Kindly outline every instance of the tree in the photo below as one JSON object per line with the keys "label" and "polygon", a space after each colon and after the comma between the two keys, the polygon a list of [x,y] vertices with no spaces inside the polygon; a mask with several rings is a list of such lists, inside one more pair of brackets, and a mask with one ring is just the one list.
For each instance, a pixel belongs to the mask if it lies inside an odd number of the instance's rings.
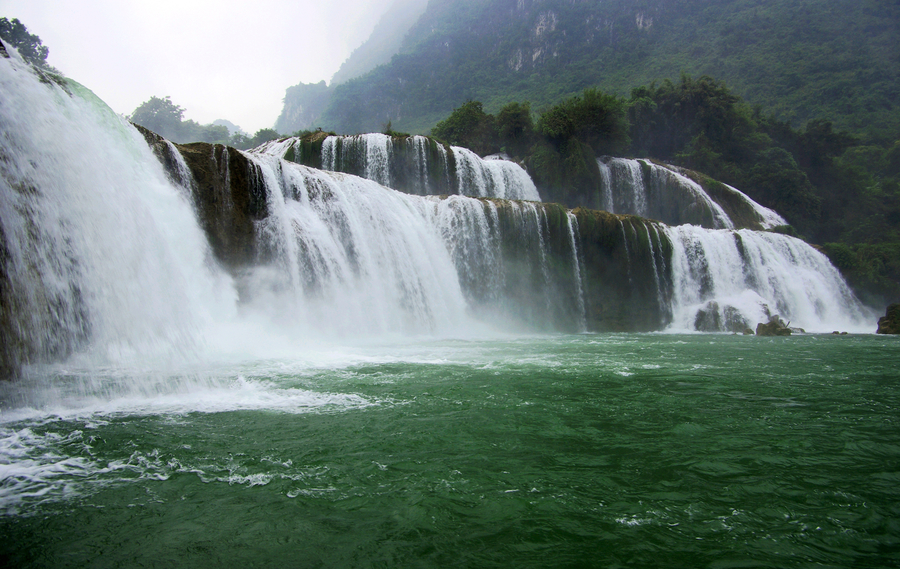
{"label": "tree", "polygon": [[226,144],[230,139],[229,131],[227,127],[223,125],[209,124],[201,126],[201,137],[202,141],[213,143],[219,143]]}
{"label": "tree", "polygon": [[36,66],[44,68],[48,67],[46,60],[49,54],[49,48],[42,45],[42,40],[36,35],[28,33],[27,27],[17,19],[12,19],[11,21],[4,17],[0,19],[0,37],[3,41],[16,48],[24,59]]}
{"label": "tree", "polygon": [[603,93],[596,89],[586,89],[582,95],[570,98],[544,112],[538,120],[537,129],[540,133],[556,145],[568,144],[570,139],[575,138],[591,147],[596,154],[618,154],[627,148],[629,141],[629,125],[624,101],[613,95]]}
{"label": "tree", "polygon": [[723,84],[707,76],[703,76],[696,80],[687,75],[682,75],[680,83],[676,84],[666,79],[659,87],[654,84],[632,90],[628,111],[631,123],[634,127],[632,149],[635,154],[670,160],[693,146],[699,150],[698,141],[707,141],[724,160],[739,161],[753,158],[755,152],[766,146],[767,140],[752,136],[758,125],[754,122],[752,110]]}
{"label": "tree", "polygon": [[514,102],[503,107],[497,117],[496,122],[500,142],[511,155],[524,155],[533,141],[534,131],[530,103],[526,102],[522,103]]}
{"label": "tree", "polygon": [[[201,142],[227,144],[231,143],[235,146],[243,149],[251,147],[244,144],[246,137],[237,140],[238,144],[233,144],[227,126],[214,124],[202,125],[193,120],[183,120],[185,109],[173,103],[169,96],[162,98],[154,97],[138,106],[129,118],[133,122],[151,130],[176,143]],[[247,139],[248,145],[251,140]]]}
{"label": "tree", "polygon": [[431,131],[431,135],[450,144],[465,147],[482,156],[493,153],[498,151],[496,120],[493,116],[485,113],[481,102],[469,100],[453,111],[448,118],[436,124]]}
{"label": "tree", "polygon": [[756,198],[765,203],[769,204],[793,222],[805,229],[820,217],[822,201],[817,195],[807,176],[799,167],[790,153],[780,147],[773,147],[762,153],[757,161],[747,172],[744,178],[747,187],[751,187]]}
{"label": "tree", "polygon": [[251,140],[251,147],[255,147],[260,145],[268,141],[277,139],[281,137],[281,136],[276,130],[269,128],[258,130],[254,135]]}
{"label": "tree", "polygon": [[241,150],[245,150],[249,149],[253,147],[252,139],[245,134],[241,132],[237,132],[229,139],[229,145],[233,147]]}
{"label": "tree", "polygon": [[173,103],[169,96],[162,98],[154,96],[137,107],[130,117],[131,121],[144,127],[170,140],[181,142],[186,141],[182,138],[181,125],[185,109]]}

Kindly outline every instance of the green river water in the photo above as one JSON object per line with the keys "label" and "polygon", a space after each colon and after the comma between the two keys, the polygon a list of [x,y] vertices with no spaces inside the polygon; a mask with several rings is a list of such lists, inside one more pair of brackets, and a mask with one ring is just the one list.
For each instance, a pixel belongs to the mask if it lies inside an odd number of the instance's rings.
{"label": "green river water", "polygon": [[325,350],[290,359],[222,363],[176,373],[58,368],[36,372],[14,388],[5,386],[0,426],[0,565],[17,567],[891,567],[900,564],[900,338],[871,336],[803,336],[768,338],[709,335],[635,334],[521,337],[474,341],[426,340]]}

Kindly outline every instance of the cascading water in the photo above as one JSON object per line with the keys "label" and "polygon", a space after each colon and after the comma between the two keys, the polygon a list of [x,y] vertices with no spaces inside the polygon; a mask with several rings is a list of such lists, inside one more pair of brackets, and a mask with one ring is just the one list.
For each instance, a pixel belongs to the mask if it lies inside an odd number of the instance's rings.
{"label": "cascading water", "polygon": [[576,297],[578,309],[578,315],[577,330],[581,332],[587,331],[586,310],[584,299],[584,293],[582,281],[582,260],[579,254],[577,243],[578,235],[578,225],[577,218],[574,213],[568,211],[567,218],[570,242],[572,249],[572,259],[574,270],[574,280],[576,287]]}
{"label": "cascading water", "polygon": [[[464,148],[450,147],[449,154],[445,146],[423,136],[393,137],[378,132],[351,136],[328,136],[321,142],[321,153],[318,162],[324,170],[354,174],[407,193],[418,195],[460,194],[476,197],[540,201],[540,197],[532,180],[521,166],[508,160],[496,159],[484,159]],[[264,143],[252,152],[284,158],[303,156],[303,140],[298,137]]]}
{"label": "cascading water", "polygon": [[[124,122],[80,86],[42,84],[15,53],[7,60],[0,52],[0,349],[15,380],[0,377],[0,563],[16,567],[176,565],[201,568],[231,566],[453,566],[548,566],[564,558],[572,566],[651,565],[663,556],[674,566],[765,565],[889,566],[897,556],[895,453],[898,398],[895,343],[878,336],[810,336],[781,339],[647,334],[481,334],[476,319],[506,331],[659,330],[662,326],[719,331],[778,314],[808,329],[873,331],[873,324],[825,258],[797,239],[766,233],[665,226],[640,218],[528,201],[408,195],[361,178],[215,145],[173,145]],[[521,514],[540,511],[540,531]]]}
{"label": "cascading water", "polygon": [[[20,61],[4,63],[4,91],[12,103],[4,106],[3,128],[10,145],[3,150],[3,234],[11,259],[5,276],[12,280],[18,318],[29,319],[22,338],[35,344],[24,360],[57,360],[71,354],[97,362],[111,361],[123,366],[213,358],[235,352],[235,338],[260,335],[318,339],[418,333],[469,334],[476,314],[541,329],[570,326],[556,305],[577,302],[557,276],[550,277],[546,213],[536,204],[505,204],[502,217],[493,203],[459,196],[448,199],[426,199],[389,190],[374,182],[352,176],[315,170],[260,153],[241,153],[265,187],[268,215],[256,223],[258,264],[226,274],[217,265],[197,220],[197,185],[178,148],[165,140],[168,174],[138,133],[79,87],[75,98],[40,83]],[[235,208],[225,192],[216,203]],[[502,187],[505,174],[488,182]],[[504,173],[502,166],[487,171]]]}
{"label": "cascading water", "polygon": [[148,357],[155,360],[190,357],[202,342],[200,332],[214,318],[234,310],[234,296],[229,277],[214,268],[208,246],[184,193],[167,179],[165,172],[140,135],[82,86],[70,81],[63,87],[42,82],[16,54],[9,59],[0,59],[0,130],[3,134],[3,147],[0,151],[0,221],[8,258],[4,272],[11,283],[19,342],[32,345],[23,349],[26,361],[54,360],[76,350],[95,361],[120,363]]}
{"label": "cascading water", "polygon": [[[620,278],[646,289],[661,321],[679,329],[695,329],[699,310],[713,301],[743,315],[739,321],[749,324],[764,320],[766,309],[813,331],[826,328],[862,329],[858,319],[867,317],[828,260],[799,241],[765,233],[710,231],[688,226],[663,229],[613,217],[610,234],[585,242],[576,213],[564,210],[552,222],[547,213],[558,207],[529,202],[495,202],[459,196],[422,198],[389,190],[375,181],[305,167],[276,157],[297,142],[277,141],[258,151],[240,154],[265,188],[266,214],[255,221],[256,261],[252,266],[232,267],[230,276],[218,268],[188,199],[199,199],[197,184],[177,147],[167,142],[169,177],[135,131],[74,83],[75,97],[41,83],[18,58],[4,61],[3,154],[2,226],[9,282],[5,317],[18,319],[5,328],[24,332],[13,343],[31,342],[23,360],[56,360],[74,352],[120,361],[141,357],[178,357],[234,345],[210,328],[236,330],[261,316],[270,333],[295,337],[336,337],[415,333],[462,334],[472,326],[472,317],[536,329],[585,330],[603,319],[603,283],[589,283],[589,275],[612,274],[582,265],[585,246],[594,262],[621,262]],[[487,196],[532,191],[534,186],[521,167],[504,160],[483,160],[466,150],[453,148],[454,178],[472,193]],[[351,149],[369,177],[387,180],[396,146],[387,135],[325,138],[323,160],[333,168]],[[437,146],[425,137],[409,137],[417,178],[430,177],[436,170],[424,161]],[[632,161],[629,180],[645,174],[636,160]],[[621,253],[596,251],[618,241]],[[666,168],[651,167],[661,177],[675,175]],[[754,308],[738,304],[752,293]],[[225,195],[217,206],[236,207]],[[663,248],[662,234],[673,244]]]}
{"label": "cascading water", "polygon": [[[461,196],[425,199],[387,189],[369,180],[343,174],[320,171],[251,152],[244,155],[263,172],[271,214],[258,228],[267,264],[248,271],[240,286],[270,305],[311,327],[307,332],[373,335],[392,333],[423,333],[460,334],[473,330],[472,314],[482,320],[538,329],[569,327],[559,312],[567,312],[571,292],[561,299],[554,291],[561,286],[548,272],[548,250],[545,242],[546,222],[542,208],[530,202],[504,204],[502,217],[494,203]],[[572,280],[567,273],[561,280]]]}
{"label": "cascading water", "polygon": [[483,160],[476,154],[467,149],[456,147],[452,148],[455,159],[459,193],[472,196],[518,200],[540,201],[540,197],[533,182],[524,169],[511,161],[499,159]]}
{"label": "cascading water", "polygon": [[322,166],[325,170],[355,173],[359,169],[358,175],[388,187],[392,186],[390,163],[393,147],[392,138],[387,135],[374,133],[345,137],[328,137],[324,142],[322,148]]}
{"label": "cascading water", "polygon": [[699,184],[674,167],[661,165],[651,161],[609,157],[597,159],[603,185],[603,208],[614,213],[638,215],[658,220],[670,225],[692,224],[714,229],[731,229],[750,226],[761,229],[767,229],[787,223],[779,214],[760,205],[733,187],[717,183],[721,193],[726,194],[729,212]]}
{"label": "cascading water", "polygon": [[287,313],[307,326],[309,332],[371,335],[391,333],[453,332],[465,322],[466,307],[455,268],[439,232],[426,222],[426,202],[419,198],[386,189],[371,181],[347,175],[324,172],[285,162],[274,157],[246,154],[263,171],[271,214],[260,226],[261,244],[272,264],[253,269],[248,274],[253,283],[247,286],[272,309]]}
{"label": "cascading water", "polygon": [[608,196],[607,211],[615,213],[623,213],[647,217],[649,214],[647,192],[644,182],[640,163],[634,160],[614,158],[606,162],[598,158],[598,164],[604,173],[603,180],[610,184],[608,191],[604,191],[604,195]]}
{"label": "cascading water", "polygon": [[673,322],[671,327],[676,330],[739,331],[768,321],[770,316],[778,315],[785,321],[811,332],[829,332],[837,329],[871,333],[872,315],[857,300],[841,276],[824,255],[797,239],[773,233],[719,230],[712,231],[688,225],[664,229],[673,247]]}

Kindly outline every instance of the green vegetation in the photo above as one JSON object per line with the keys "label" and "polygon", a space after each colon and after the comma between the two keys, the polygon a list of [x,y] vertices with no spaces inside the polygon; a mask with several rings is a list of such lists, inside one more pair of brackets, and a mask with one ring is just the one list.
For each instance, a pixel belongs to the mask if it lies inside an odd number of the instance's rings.
{"label": "green vegetation", "polygon": [[589,146],[595,154],[617,154],[626,150],[629,138],[628,127],[624,102],[615,96],[605,94],[595,89],[586,89],[582,95],[570,98],[542,113],[537,124],[537,131],[556,146],[563,145],[574,138]]}
{"label": "green vegetation", "polygon": [[300,129],[311,129],[318,126],[320,117],[333,91],[333,87],[327,86],[324,80],[316,84],[299,84],[288,88],[284,100],[284,106],[274,126],[278,130],[282,132],[288,132]]}
{"label": "green vegetation", "polygon": [[389,120],[400,130],[423,134],[467,100],[481,101],[486,113],[496,113],[510,101],[530,101],[537,111],[594,87],[621,97],[628,97],[630,88],[684,72],[695,77],[708,75],[726,82],[733,93],[796,129],[817,118],[830,121],[836,128],[882,144],[894,140],[900,130],[900,62],[896,45],[900,45],[900,4],[891,0],[717,0],[709,3],[686,0],[606,0],[602,2],[450,0],[432,3],[406,36],[403,46],[389,63],[335,88],[313,125],[343,133],[372,132]]}
{"label": "green vegetation", "polygon": [[427,6],[428,0],[395,0],[381,17],[368,40],[357,48],[353,52],[333,76],[331,81],[333,85],[340,84],[370,71],[380,65],[388,63],[393,55],[401,48],[403,39],[405,34],[422,14]]}
{"label": "green vegetation", "polygon": [[802,237],[814,243],[828,243],[822,249],[873,305],[900,296],[900,140],[882,146],[834,129],[830,122],[812,119],[801,130],[749,106],[723,84],[707,76],[695,80],[684,74],[678,83],[668,81],[634,89],[628,100],[591,89],[546,109],[533,121],[528,103],[510,103],[495,117],[484,112],[481,102],[468,101],[435,127],[432,135],[485,153],[502,149],[525,164],[546,200],[577,206],[598,207],[601,181],[595,158],[601,154],[648,156],[697,171],[698,182],[711,192],[724,191],[721,181],[739,188],[755,200],[783,214],[792,226],[776,228],[776,232]]}
{"label": "green vegetation", "polygon": [[480,102],[468,101],[458,108],[446,119],[438,123],[432,130],[431,135],[450,144],[466,147],[481,155],[491,154],[498,150],[498,136],[496,120],[493,116],[485,113]]}
{"label": "green vegetation", "polygon": [[10,20],[4,17],[0,19],[0,38],[9,45],[16,48],[21,56],[31,64],[41,68],[52,70],[48,65],[46,61],[49,54],[49,48],[43,45],[41,39],[36,35],[29,33],[26,26],[17,19]]}
{"label": "green vegetation", "polygon": [[894,241],[881,243],[858,243],[854,244],[838,243],[828,243],[823,246],[822,250],[847,279],[854,289],[860,293],[862,300],[874,306],[883,305],[900,298],[900,242]]}
{"label": "green vegetation", "polygon": [[230,135],[227,127],[219,124],[201,125],[192,120],[183,120],[185,109],[173,103],[169,96],[162,98],[153,96],[147,101],[138,106],[128,119],[174,142],[182,143],[193,142],[204,142],[226,144],[239,149],[248,149],[282,136],[273,129],[260,129],[254,136],[250,137],[240,132]]}

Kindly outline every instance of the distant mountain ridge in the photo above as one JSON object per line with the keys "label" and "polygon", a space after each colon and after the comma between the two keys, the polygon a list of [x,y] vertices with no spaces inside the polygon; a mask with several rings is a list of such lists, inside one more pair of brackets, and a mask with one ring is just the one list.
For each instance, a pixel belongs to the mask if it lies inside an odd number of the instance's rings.
{"label": "distant mountain ridge", "polygon": [[395,54],[399,52],[407,32],[422,15],[427,7],[428,0],[396,0],[382,16],[368,39],[351,53],[331,79],[328,85],[323,81],[316,84],[299,84],[288,88],[284,101],[284,107],[275,124],[275,130],[284,133],[291,133],[300,130],[314,128],[329,101],[335,86],[368,73],[380,65],[388,63]]}
{"label": "distant mountain ridge", "polygon": [[397,0],[381,18],[367,41],[355,50],[332,77],[330,85],[338,85],[365,74],[380,65],[388,63],[394,54],[399,52],[406,34],[415,23],[422,15],[427,7],[428,0]]}
{"label": "distant mountain ridge", "polygon": [[676,80],[683,72],[696,76],[706,74],[727,82],[736,93],[780,118],[801,125],[813,117],[833,121],[836,127],[887,138],[900,131],[900,48],[900,4],[890,0],[718,0],[710,3],[687,0],[492,0],[445,0],[429,3],[390,62],[335,87],[316,89],[317,112],[303,120],[285,120],[291,108],[311,106],[299,86],[289,88],[277,129],[283,132],[319,127],[344,133],[378,131],[389,121],[397,131],[424,132],[466,100],[480,100],[491,113],[511,101],[529,100],[537,110],[591,86],[623,96],[633,88],[666,78]]}

